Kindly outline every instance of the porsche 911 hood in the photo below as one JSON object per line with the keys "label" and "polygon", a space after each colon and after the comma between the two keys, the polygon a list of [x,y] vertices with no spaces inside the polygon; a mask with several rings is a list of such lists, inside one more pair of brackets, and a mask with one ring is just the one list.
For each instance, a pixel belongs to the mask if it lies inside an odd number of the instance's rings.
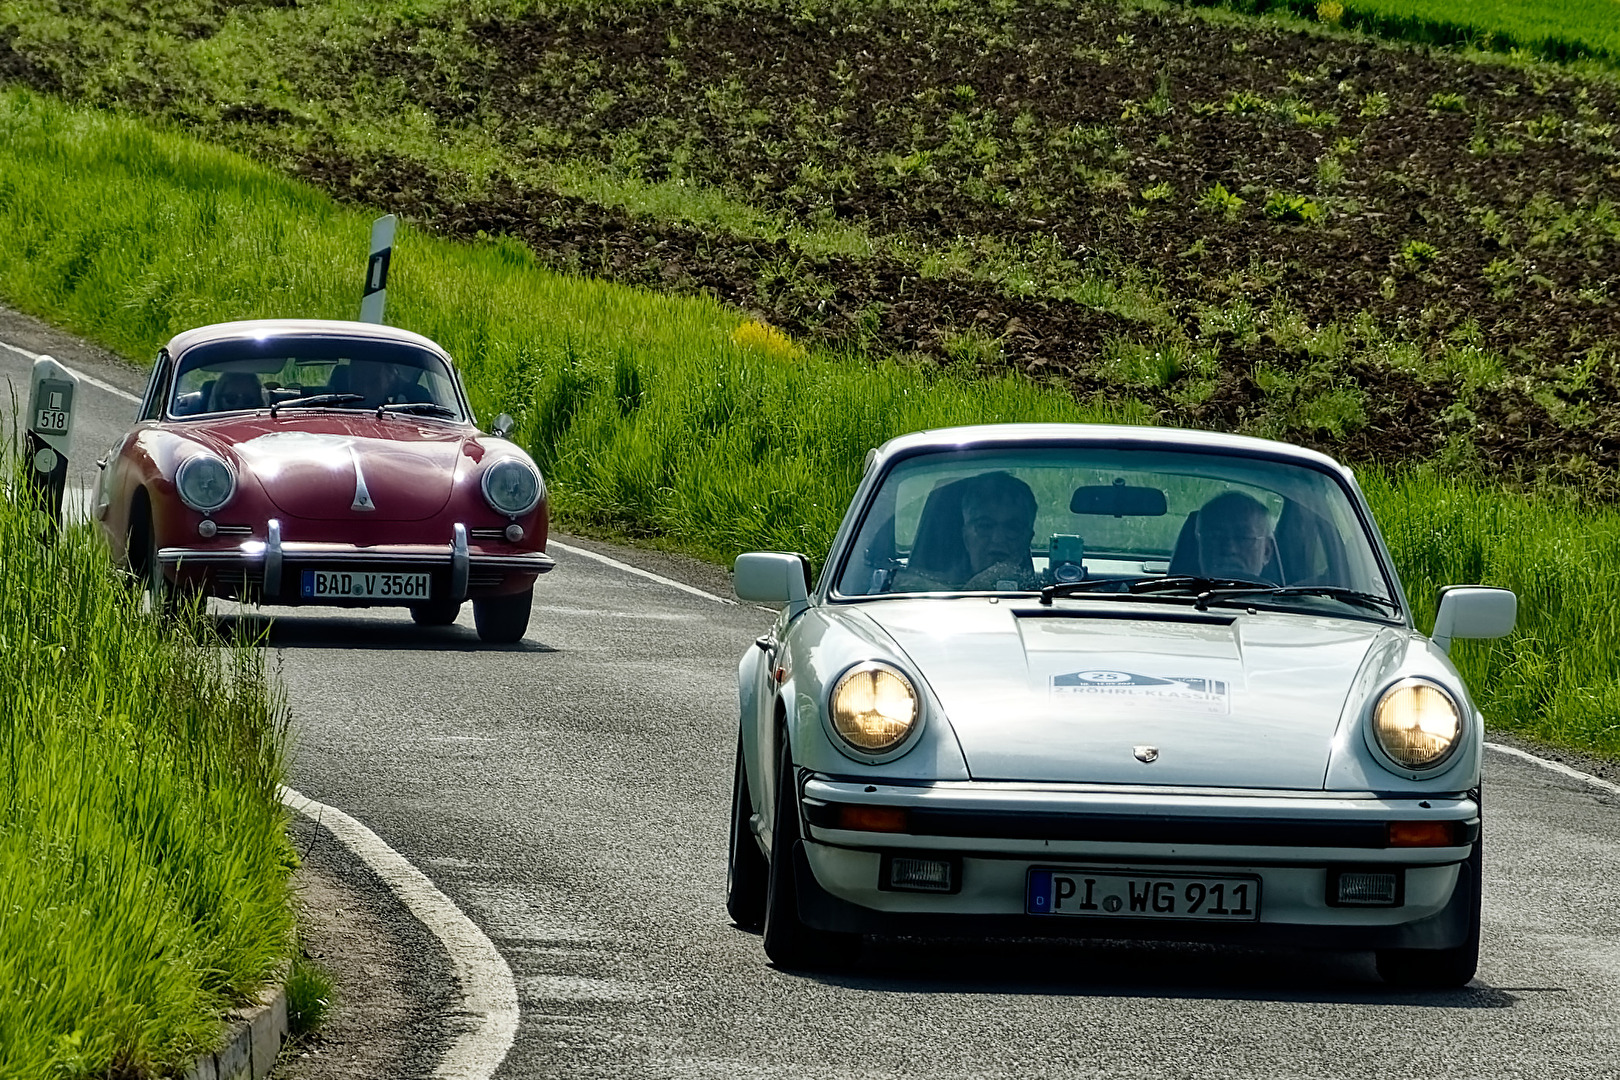
{"label": "porsche 911 hood", "polygon": [[262,433],[246,433],[229,447],[243,469],[252,475],[279,509],[293,517],[318,520],[365,519],[369,521],[410,521],[430,518],[443,509],[450,497],[465,434],[453,428],[430,430],[399,419],[333,419],[327,422],[303,423],[298,428],[278,427],[268,420]]}
{"label": "porsche 911 hood", "polygon": [[938,696],[975,779],[1312,789],[1323,787],[1333,737],[1355,675],[1378,635],[1399,632],[1364,622],[1310,616],[1136,605],[1041,608],[1036,604],[963,600],[868,603],[861,610],[892,637]]}

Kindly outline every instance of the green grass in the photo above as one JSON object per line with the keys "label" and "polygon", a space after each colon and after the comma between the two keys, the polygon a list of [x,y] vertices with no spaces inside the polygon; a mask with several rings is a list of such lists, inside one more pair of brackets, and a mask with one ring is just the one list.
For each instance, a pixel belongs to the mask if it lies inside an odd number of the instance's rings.
{"label": "green grass", "polygon": [[270,690],[255,651],[199,645],[195,625],[167,628],[141,611],[141,596],[113,573],[105,547],[86,525],[68,530],[50,547],[40,544],[41,520],[6,497],[0,503],[0,1078],[167,1075],[219,1040],[223,1015],[276,972],[292,950],[287,878],[292,860],[278,799],[284,712]]}
{"label": "green grass", "polygon": [[[1339,24],[1388,37],[1440,45],[1457,45],[1505,51],[1515,49],[1552,60],[1595,58],[1611,63],[1620,59],[1620,9],[1614,0],[1339,0],[1343,11]],[[1321,6],[1317,0],[1193,0],[1201,6],[1221,6],[1247,13],[1284,11],[1310,18],[1319,17]]]}
{"label": "green grass", "polygon": [[[481,416],[508,410],[550,480],[557,519],[569,526],[649,538],[723,562],[751,547],[824,553],[857,480],[865,450],[897,432],[969,422],[1019,420],[1148,422],[1151,414],[1131,404],[1088,405],[1017,379],[960,378],[887,363],[856,364],[761,332],[738,333],[747,317],[708,300],[668,297],[544,271],[513,241],[466,247],[405,230],[400,233],[389,320],[435,337],[458,357]],[[353,316],[369,218],[229,152],[125,120],[70,108],[32,93],[0,93],[0,227],[11,240],[0,252],[0,296],[132,356],[149,355],[170,333],[206,321],[266,315]],[[1367,478],[1368,489],[1414,601],[1427,621],[1440,585],[1479,582],[1514,587],[1523,597],[1521,631],[1506,643],[1459,645],[1459,660],[1492,723],[1569,746],[1619,755],[1620,655],[1612,648],[1620,615],[1620,513],[1452,482],[1428,472]],[[1356,403],[1330,400],[1330,388],[1294,406],[1323,410],[1326,424]],[[1153,365],[1137,356],[1147,380]]]}
{"label": "green grass", "polygon": [[294,958],[285,987],[287,1002],[289,1033],[293,1039],[302,1039],[319,1030],[326,1021],[335,999],[335,989],[332,977],[321,965],[303,955]]}

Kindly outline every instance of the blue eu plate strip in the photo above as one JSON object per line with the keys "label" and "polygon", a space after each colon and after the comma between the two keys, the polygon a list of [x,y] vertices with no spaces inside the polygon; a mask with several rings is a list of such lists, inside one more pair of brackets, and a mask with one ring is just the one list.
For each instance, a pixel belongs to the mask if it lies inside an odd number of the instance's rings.
{"label": "blue eu plate strip", "polygon": [[1051,914],[1052,880],[1053,874],[1049,871],[1031,871],[1028,878],[1027,912],[1034,914]]}

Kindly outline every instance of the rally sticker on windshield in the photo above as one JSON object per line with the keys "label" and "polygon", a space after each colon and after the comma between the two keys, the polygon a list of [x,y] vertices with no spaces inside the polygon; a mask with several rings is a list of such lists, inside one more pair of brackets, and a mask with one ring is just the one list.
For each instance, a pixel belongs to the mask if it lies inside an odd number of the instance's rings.
{"label": "rally sticker on windshield", "polygon": [[1052,676],[1052,694],[1083,695],[1121,706],[1172,706],[1179,709],[1214,714],[1226,714],[1229,710],[1228,683],[1224,680],[1186,676],[1152,676],[1117,670],[1088,670]]}

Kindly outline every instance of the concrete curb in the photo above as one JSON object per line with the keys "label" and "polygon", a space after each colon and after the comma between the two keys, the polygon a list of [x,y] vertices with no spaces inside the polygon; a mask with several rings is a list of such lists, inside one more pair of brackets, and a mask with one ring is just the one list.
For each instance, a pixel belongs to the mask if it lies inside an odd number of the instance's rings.
{"label": "concrete curb", "polygon": [[235,1011],[235,1018],[223,1046],[214,1052],[202,1055],[184,1075],[185,1080],[261,1080],[268,1075],[288,1037],[287,1001],[285,983],[283,979],[275,988],[262,995],[259,1004]]}

